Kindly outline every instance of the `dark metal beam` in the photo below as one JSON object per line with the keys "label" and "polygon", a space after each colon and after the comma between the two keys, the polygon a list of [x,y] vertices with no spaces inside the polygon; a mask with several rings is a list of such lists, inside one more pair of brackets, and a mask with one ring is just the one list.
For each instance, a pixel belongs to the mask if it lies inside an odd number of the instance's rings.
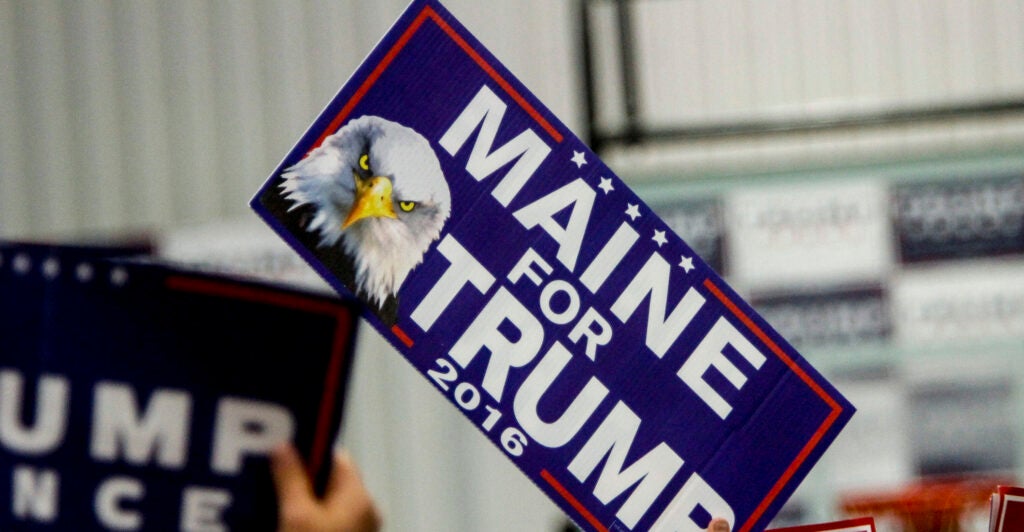
{"label": "dark metal beam", "polygon": [[660,142],[752,137],[861,128],[888,127],[928,122],[987,117],[1002,115],[1024,113],[1024,98],[1018,99],[983,101],[860,112],[846,115],[824,115],[820,117],[772,119],[726,122],[664,128],[649,128],[641,127],[624,131],[592,133],[601,145],[616,144],[632,144],[638,142]]}
{"label": "dark metal beam", "polygon": [[601,146],[596,131],[596,80],[593,65],[593,50],[591,44],[592,27],[590,21],[590,8],[591,0],[579,0],[577,6],[578,16],[579,60],[580,68],[579,72],[583,93],[583,117],[586,130],[584,134],[586,142],[595,153],[600,153]]}
{"label": "dark metal beam", "polygon": [[617,0],[616,11],[616,17],[619,45],[620,76],[625,112],[625,129],[624,134],[630,142],[639,142],[641,135],[641,119],[639,113],[639,97],[637,69],[636,46],[631,5],[634,0]]}

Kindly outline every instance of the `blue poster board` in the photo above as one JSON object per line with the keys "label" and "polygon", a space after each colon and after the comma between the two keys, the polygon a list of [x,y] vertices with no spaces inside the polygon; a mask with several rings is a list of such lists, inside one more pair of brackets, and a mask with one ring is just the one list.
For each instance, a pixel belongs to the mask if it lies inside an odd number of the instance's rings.
{"label": "blue poster board", "polygon": [[251,200],[256,212],[341,294],[354,294],[366,304],[365,317],[481,431],[578,524],[588,530],[699,530],[712,515],[727,517],[739,532],[763,529],[854,413],[854,408],[785,341],[437,1],[415,0]]}
{"label": "blue poster board", "polygon": [[275,530],[276,498],[265,455],[274,446],[291,439],[302,454],[319,490],[324,489],[339,428],[358,317],[358,303],[239,279],[194,273],[181,267],[134,259],[112,258],[125,250],[0,242],[0,474],[10,482],[0,482],[0,530],[190,529]]}

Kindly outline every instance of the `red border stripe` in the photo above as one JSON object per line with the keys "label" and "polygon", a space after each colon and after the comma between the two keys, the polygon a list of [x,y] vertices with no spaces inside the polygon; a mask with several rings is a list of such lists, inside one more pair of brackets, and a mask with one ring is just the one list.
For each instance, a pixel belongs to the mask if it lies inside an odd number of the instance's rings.
{"label": "red border stripe", "polygon": [[562,142],[563,136],[545,119],[539,113],[519,92],[514,89],[510,83],[506,80],[445,21],[430,7],[426,6],[424,10],[453,41],[458,45],[507,93],[525,111],[558,143]]}
{"label": "red border stripe", "polygon": [[320,301],[297,295],[278,292],[254,287],[204,279],[181,276],[169,276],[165,282],[166,287],[173,290],[202,293],[217,296],[244,300],[261,303],[267,303],[289,308],[321,314],[336,315],[349,311],[346,307],[326,301]]}
{"label": "red border stripe", "polygon": [[427,16],[425,8],[417,17],[401,36],[371,73],[361,85],[312,146],[309,151],[313,150],[320,146],[324,139],[338,129],[354,108],[374,84],[423,23]]}
{"label": "red border stripe", "polygon": [[607,532],[607,528],[577,499],[559,482],[545,469],[540,470],[540,476],[562,497],[589,523],[600,532]]}
{"label": "red border stripe", "polygon": [[397,325],[393,325],[391,329],[392,333],[407,347],[411,348],[414,344],[412,338],[407,335],[404,330]]}
{"label": "red border stripe", "polygon": [[324,377],[323,392],[315,431],[310,463],[308,468],[311,478],[320,468],[324,457],[328,456],[327,447],[330,443],[327,437],[332,419],[335,414],[335,399],[339,391],[339,378],[341,374],[345,347],[350,334],[350,322],[346,320],[344,315],[339,315],[337,321],[337,327],[333,342],[331,357],[329,361],[327,371]]}
{"label": "red border stripe", "polygon": [[709,279],[705,279],[703,285],[735,316],[788,367],[818,395],[831,409],[830,413],[783,473],[748,519],[737,532],[747,532],[763,514],[807,458],[842,412],[843,408],[790,357],[727,296]]}
{"label": "red border stripe", "polygon": [[558,143],[563,142],[563,135],[555,128],[494,68],[434,10],[429,6],[425,6],[360,86],[310,148],[307,153],[319,147],[328,136],[338,130],[353,109],[369,91],[379,78],[422,25],[427,18],[432,20],[534,120]]}
{"label": "red border stripe", "polygon": [[874,518],[870,516],[863,517],[831,522],[780,528],[774,528],[767,532],[821,532],[834,531],[856,527],[867,527],[871,532],[875,532],[875,527]]}

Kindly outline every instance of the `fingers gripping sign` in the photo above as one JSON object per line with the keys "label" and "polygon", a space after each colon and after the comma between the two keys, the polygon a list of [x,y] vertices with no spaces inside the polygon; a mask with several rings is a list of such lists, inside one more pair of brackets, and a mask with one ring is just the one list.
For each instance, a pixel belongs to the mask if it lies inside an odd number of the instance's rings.
{"label": "fingers gripping sign", "polygon": [[271,455],[271,468],[278,497],[279,532],[375,532],[381,528],[381,518],[373,500],[363,483],[356,467],[347,453],[336,452],[333,466],[324,497],[320,500],[315,496],[311,482],[300,457],[292,445],[284,445],[275,449]]}

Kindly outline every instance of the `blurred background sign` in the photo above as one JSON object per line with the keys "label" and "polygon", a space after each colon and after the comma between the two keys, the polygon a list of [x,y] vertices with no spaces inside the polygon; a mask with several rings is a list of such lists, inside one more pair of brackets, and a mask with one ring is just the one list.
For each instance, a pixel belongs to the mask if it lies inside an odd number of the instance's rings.
{"label": "blurred background sign", "polygon": [[351,365],[359,308],[352,302],[231,277],[209,275],[152,261],[123,258],[138,249],[0,243],[0,471],[13,481],[0,484],[0,500],[6,501],[0,514],[0,529],[101,529],[147,529],[170,526],[192,529],[274,530],[276,498],[265,456],[274,445],[293,440],[322,490],[331,465]]}

